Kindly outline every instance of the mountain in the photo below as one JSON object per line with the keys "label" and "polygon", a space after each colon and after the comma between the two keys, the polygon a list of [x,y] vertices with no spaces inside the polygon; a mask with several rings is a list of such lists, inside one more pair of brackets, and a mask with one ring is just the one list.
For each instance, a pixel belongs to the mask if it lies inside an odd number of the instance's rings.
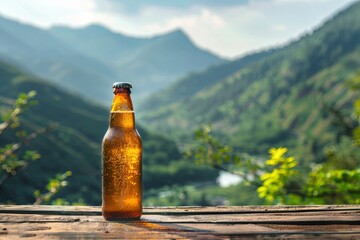
{"label": "mountain", "polygon": [[134,38],[110,31],[106,28],[99,25],[91,25],[86,27],[78,29],[73,29],[66,27],[53,27],[49,31],[57,38],[71,46],[83,54],[103,62],[113,67],[122,78],[133,83],[137,90],[136,94],[142,97],[163,88],[181,76],[193,71],[199,71],[205,69],[211,65],[219,63],[223,60],[210,53],[195,46],[192,42],[182,30],[176,30],[166,34],[149,38]]}
{"label": "mountain", "polygon": [[[92,25],[78,29],[74,29],[66,27],[54,27],[50,29],[41,29],[30,25],[5,18],[0,16],[0,57],[12,62],[22,68],[55,83],[59,86],[84,96],[88,98],[108,105],[112,98],[107,88],[117,81],[131,81],[135,87],[134,97],[135,101],[144,97],[157,90],[167,86],[177,78],[190,72],[204,69],[223,60],[216,56],[195,46],[180,29],[166,34],[150,38],[135,38],[116,33],[100,25]],[[188,59],[195,59],[189,63]]]}
{"label": "mountain", "polygon": [[141,121],[149,127],[161,132],[166,132],[168,136],[186,137],[203,123],[210,123],[216,132],[242,151],[248,151],[257,154],[265,154],[268,148],[274,146],[286,146],[292,148],[299,158],[309,161],[321,160],[323,153],[323,147],[338,140],[340,132],[333,127],[331,114],[324,106],[329,106],[349,115],[355,95],[348,90],[347,81],[357,75],[360,67],[360,2],[357,2],[330,19],[317,29],[284,47],[266,53],[258,59],[255,54],[236,61],[240,63],[250,58],[254,60],[237,66],[237,62],[231,62],[179,80],[162,92],[149,97],[149,101],[142,105]]}
{"label": "mountain", "polygon": [[76,29],[63,26],[54,26],[49,31],[52,35],[71,46],[79,52],[80,52],[95,59],[101,60],[102,62],[117,65],[123,61],[137,49],[142,47],[148,43],[149,39],[143,38],[128,37],[122,34],[113,32],[101,25],[94,24],[85,27]]}
{"label": "mountain", "polygon": [[97,99],[101,101],[109,100],[107,93],[108,86],[111,85],[118,76],[111,68],[101,62],[85,56],[77,52],[70,47],[54,37],[48,31],[0,17],[0,56],[16,63],[23,68],[28,70],[39,76],[54,82],[58,85],[76,92],[83,92],[84,86],[93,86],[87,88],[86,96]]}
{"label": "mountain", "polygon": [[[9,64],[0,60],[0,117],[7,111],[19,93],[33,90],[37,91],[36,99],[40,104],[31,107],[21,117],[22,130],[26,130],[29,133],[46,126],[50,123],[57,122],[60,126],[52,131],[35,139],[25,148],[36,150],[41,154],[41,158],[34,162],[30,162],[26,168],[19,171],[15,176],[10,178],[0,189],[0,202],[10,202],[20,204],[34,203],[33,193],[36,188],[43,191],[48,180],[56,174],[70,170],[73,174],[69,179],[70,185],[61,191],[58,196],[70,202],[82,200],[91,205],[99,205],[101,201],[101,142],[108,125],[109,110],[85,100],[77,95],[66,92],[55,85],[24,72]],[[143,173],[144,197],[152,189],[179,184],[207,181],[214,181],[218,173],[203,167],[198,167],[184,161],[180,161],[181,156],[174,142],[159,135],[146,131],[143,127],[137,126],[143,141]],[[16,139],[14,130],[8,129],[0,136],[0,149],[8,143],[13,143]],[[108,91],[112,91],[110,85]]]}

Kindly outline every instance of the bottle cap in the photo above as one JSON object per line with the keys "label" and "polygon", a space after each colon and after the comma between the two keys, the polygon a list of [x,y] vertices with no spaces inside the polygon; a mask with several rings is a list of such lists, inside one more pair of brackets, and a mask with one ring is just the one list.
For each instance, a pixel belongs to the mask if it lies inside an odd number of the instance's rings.
{"label": "bottle cap", "polygon": [[113,88],[125,88],[129,89],[133,87],[132,86],[130,83],[126,82],[116,82],[113,84]]}

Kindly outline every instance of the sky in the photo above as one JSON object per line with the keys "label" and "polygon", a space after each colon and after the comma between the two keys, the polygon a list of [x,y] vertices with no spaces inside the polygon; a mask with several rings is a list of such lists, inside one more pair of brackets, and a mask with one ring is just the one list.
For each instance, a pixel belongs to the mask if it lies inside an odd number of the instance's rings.
{"label": "sky", "polygon": [[324,21],[343,8],[357,0],[176,0],[63,0],[59,1],[39,0],[0,0],[0,15],[14,19],[44,28],[48,28],[54,25],[67,25],[73,27],[82,27],[94,23],[101,24],[115,31],[131,36],[149,37],[165,33],[179,28],[183,29],[197,46],[229,59],[239,57],[251,52],[283,44],[295,39],[321,25]]}

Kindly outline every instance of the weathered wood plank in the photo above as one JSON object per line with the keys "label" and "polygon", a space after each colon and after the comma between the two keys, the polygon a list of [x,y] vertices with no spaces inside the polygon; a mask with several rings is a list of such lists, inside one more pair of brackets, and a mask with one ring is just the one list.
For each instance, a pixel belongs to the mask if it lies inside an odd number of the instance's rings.
{"label": "weathered wood plank", "polygon": [[[247,213],[225,214],[214,212],[211,216],[210,214],[200,215],[201,214],[193,215],[189,214],[179,215],[149,214],[142,216],[141,220],[157,223],[219,223],[239,223],[243,224],[250,223],[258,223],[297,224],[303,225],[320,224],[339,224],[360,225],[360,211],[351,211],[346,211],[311,212],[304,212],[295,214],[293,213],[266,213],[268,214],[256,213],[251,214]],[[0,216],[0,222],[58,222],[68,222],[85,221],[83,220],[100,222],[103,221],[102,216],[82,215],[54,214],[50,214],[46,215],[42,214],[34,214],[2,213]]]}
{"label": "weathered wood plank", "polygon": [[36,237],[36,239],[55,239],[59,237],[64,238],[89,238],[102,239],[115,238],[138,239],[196,239],[209,239],[217,237],[248,237],[252,236],[261,237],[274,237],[289,238],[330,237],[338,239],[340,237],[360,237],[360,232],[351,230],[353,229],[340,230],[334,227],[332,231],[319,227],[319,229],[312,227],[312,229],[305,228],[293,230],[294,229],[287,229],[284,225],[282,230],[274,229],[270,227],[249,224],[243,225],[216,225],[216,227],[204,224],[192,225],[162,225],[144,222],[124,223],[115,223],[111,222],[93,223],[49,223],[34,225],[25,223],[1,226],[1,229],[6,229],[0,237],[5,236],[11,239],[18,237]]}
{"label": "weathered wood plank", "polygon": [[66,206],[46,205],[0,205],[0,214],[2,213],[6,213],[29,214],[43,214],[48,215],[52,214],[63,215],[85,215],[89,216],[96,215],[101,215],[101,207],[99,206]]}
{"label": "weathered wood plank", "polygon": [[187,207],[145,208],[143,217],[137,221],[108,222],[103,219],[101,215],[100,207],[48,206],[11,206],[1,205],[0,210],[0,239],[21,239],[25,238],[42,239],[64,239],[74,238],[81,239],[86,238],[101,239],[210,239],[249,238],[270,238],[274,237],[284,239],[316,239],[320,238],[339,239],[360,239],[360,205],[332,206],[256,206],[234,207]]}
{"label": "weathered wood plank", "polygon": [[[321,216],[321,215],[312,214],[306,215],[304,214],[300,216],[296,215],[283,215],[269,214],[265,215],[257,214],[242,214],[224,215],[220,214],[206,215],[186,215],[182,216],[164,215],[147,215],[142,217],[140,220],[153,223],[191,224],[271,224],[275,224],[279,225],[283,224],[292,225],[332,225],[336,224],[341,225],[354,225],[358,226],[360,232],[360,214],[358,213],[344,214],[340,211],[339,214],[325,215]],[[27,223],[62,222],[102,222],[105,220],[100,216],[82,216],[60,215],[54,215],[6,214],[0,214],[0,223]]]}
{"label": "weathered wood plank", "polygon": [[[348,210],[355,211],[360,211],[360,205],[315,205],[311,206],[230,206],[232,207],[225,206],[203,207],[194,206],[170,207],[145,207],[143,210],[143,214],[163,214],[176,215],[189,214],[193,215],[200,214],[213,214],[214,212],[226,214],[243,213],[278,213],[295,212],[340,211]],[[44,214],[91,215],[101,215],[101,206],[66,206],[44,205],[39,206],[33,205],[0,205],[0,213]]]}
{"label": "weathered wood plank", "polygon": [[237,236],[254,234],[261,235],[317,235],[338,235],[342,234],[347,235],[355,235],[360,233],[360,231],[356,231],[352,228],[339,229],[340,226],[333,226],[327,229],[322,226],[300,227],[293,229],[286,226],[279,226],[275,228],[272,226],[262,226],[251,224],[222,224],[216,225],[200,224],[192,225],[187,224],[183,225],[165,224],[163,225],[140,221],[127,223],[105,222],[72,222],[68,223],[64,222],[47,223],[34,225],[30,223],[10,224],[1,225],[1,229],[5,229],[8,236],[13,235],[36,234],[36,236],[47,236],[62,235],[87,236],[90,232],[92,236],[101,236],[105,235],[114,236],[123,236],[127,238],[140,238],[139,234],[145,234],[156,237],[188,237],[214,235],[212,236],[228,235]]}

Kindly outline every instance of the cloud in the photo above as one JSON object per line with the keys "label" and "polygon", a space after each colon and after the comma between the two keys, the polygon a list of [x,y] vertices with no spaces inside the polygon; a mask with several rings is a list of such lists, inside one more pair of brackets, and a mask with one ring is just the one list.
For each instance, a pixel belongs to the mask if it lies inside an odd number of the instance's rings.
{"label": "cloud", "polygon": [[224,1],[214,0],[189,0],[175,1],[153,0],[65,0],[59,1],[37,0],[0,0],[0,14],[44,27],[48,27],[55,24],[69,25],[73,27],[78,27],[94,23],[99,23],[108,27],[113,30],[130,35],[141,36],[151,36],[170,31],[176,28],[182,28],[198,46],[209,49],[223,56],[234,57],[241,55],[247,52],[284,43],[314,28],[339,9],[355,0],[228,0]]}
{"label": "cloud", "polygon": [[220,7],[237,6],[249,3],[252,0],[228,0],[224,1],[214,0],[187,0],[175,1],[153,0],[124,0],[120,1],[116,0],[96,0],[98,4],[102,10],[111,11],[120,11],[127,14],[135,14],[145,8],[151,7],[160,8],[185,9],[190,9],[195,6],[212,7],[212,6],[216,7]]}
{"label": "cloud", "polygon": [[[287,4],[291,3],[289,4],[294,3],[309,3],[314,2],[314,0],[271,0],[275,3],[280,3],[280,4],[284,3]],[[330,0],[316,0],[316,1],[321,2],[332,1]]]}
{"label": "cloud", "polygon": [[42,27],[47,27],[54,22],[64,23],[76,16],[92,13],[96,12],[96,3],[92,0],[67,0],[61,1],[27,0],[0,0],[0,14],[35,25]]}
{"label": "cloud", "polygon": [[275,31],[283,31],[287,30],[287,29],[286,25],[282,24],[275,24],[277,25],[272,25],[271,29]]}
{"label": "cloud", "polygon": [[[199,29],[197,28],[207,27],[215,31],[220,28],[224,27],[226,24],[225,20],[218,14],[210,9],[206,8],[197,8],[199,9],[194,9],[185,16],[182,11],[172,11],[170,14],[170,11],[164,19],[164,15],[162,15],[164,21],[150,21],[145,24],[145,28],[149,31],[153,31],[160,32],[166,30],[170,30],[176,28],[181,28],[191,30]],[[146,13],[142,13],[146,16],[158,15],[164,10],[158,8],[146,9]]]}

